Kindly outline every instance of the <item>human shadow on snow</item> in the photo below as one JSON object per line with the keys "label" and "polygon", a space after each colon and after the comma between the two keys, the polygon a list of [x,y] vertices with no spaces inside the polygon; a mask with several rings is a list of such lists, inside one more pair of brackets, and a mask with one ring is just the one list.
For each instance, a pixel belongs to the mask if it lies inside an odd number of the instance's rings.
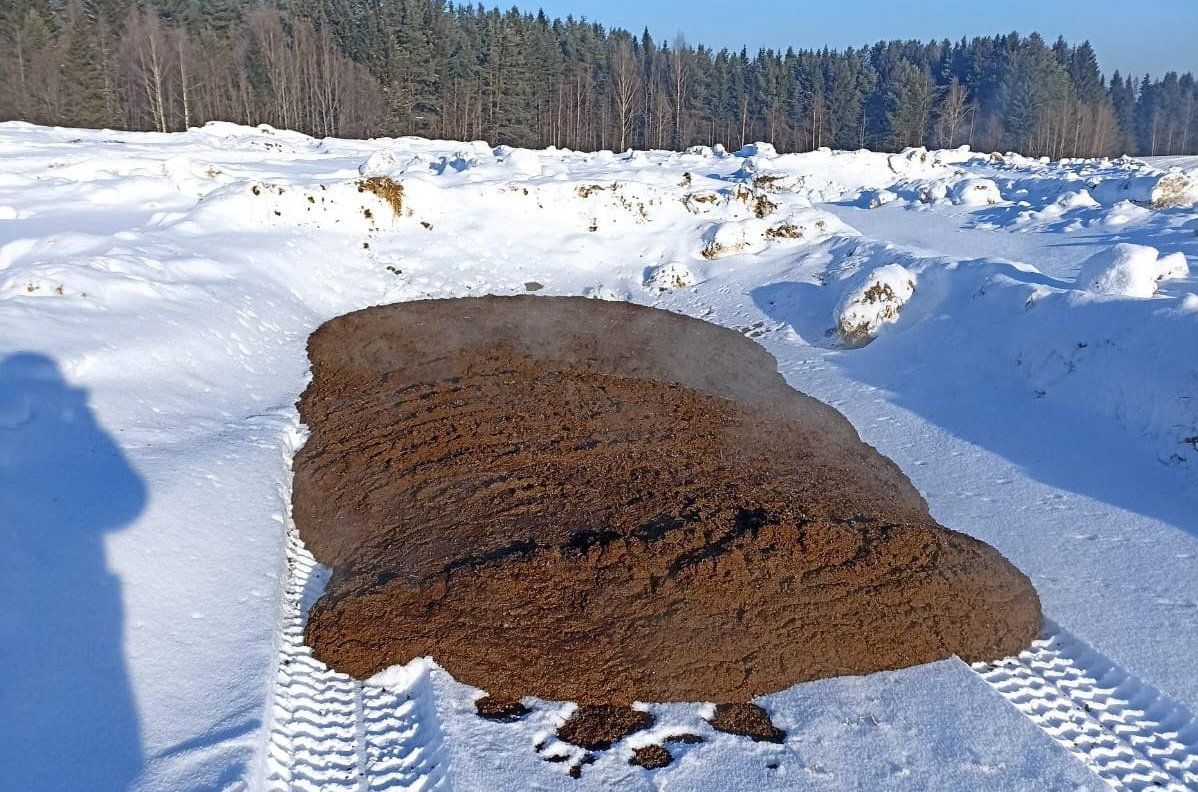
{"label": "human shadow on snow", "polygon": [[39,354],[19,353],[0,360],[0,602],[0,778],[5,789],[116,792],[132,786],[143,768],[139,721],[123,653],[124,617],[120,579],[106,565],[105,537],[131,523],[143,510],[147,497],[145,484],[90,410],[86,391],[67,384],[53,359]]}

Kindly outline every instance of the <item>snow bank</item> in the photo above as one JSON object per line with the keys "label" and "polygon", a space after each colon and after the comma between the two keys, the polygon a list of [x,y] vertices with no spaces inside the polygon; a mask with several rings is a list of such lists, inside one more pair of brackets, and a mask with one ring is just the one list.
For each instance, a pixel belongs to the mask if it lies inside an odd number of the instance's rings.
{"label": "snow bank", "polygon": [[1143,245],[1120,243],[1094,255],[1083,263],[1077,278],[1077,288],[1097,295],[1118,297],[1149,298],[1155,295],[1159,281],[1185,277],[1188,273],[1188,265],[1183,253],[1174,253],[1161,257],[1155,248]]}
{"label": "snow bank", "polygon": [[916,278],[914,274],[900,264],[887,264],[872,270],[843,296],[836,308],[835,314],[837,330],[847,346],[861,346],[873,339],[883,325],[896,322],[904,306],[914,293]]}

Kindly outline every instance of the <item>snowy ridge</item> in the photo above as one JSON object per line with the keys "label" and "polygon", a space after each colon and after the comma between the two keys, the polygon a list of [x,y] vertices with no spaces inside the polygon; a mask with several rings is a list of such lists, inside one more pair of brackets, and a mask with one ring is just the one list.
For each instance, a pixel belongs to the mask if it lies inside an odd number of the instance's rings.
{"label": "snowy ridge", "polygon": [[[427,672],[416,674],[403,698],[381,688],[361,684],[347,675],[336,673],[314,658],[302,641],[307,612],[322,592],[330,570],[318,564],[304,546],[290,517],[290,473],[283,501],[288,504],[286,566],[279,653],[267,750],[267,789],[276,792],[388,792],[402,790],[450,790],[447,756],[432,699],[433,693]],[[304,438],[294,428],[287,437],[287,461]]]}
{"label": "snowy ridge", "polygon": [[1121,668],[1064,629],[1047,622],[1044,635],[1022,654],[991,664],[974,664],[973,669],[1007,700],[1116,789],[1137,792],[1149,790],[1184,792],[1198,788],[1198,720],[1187,708]]}

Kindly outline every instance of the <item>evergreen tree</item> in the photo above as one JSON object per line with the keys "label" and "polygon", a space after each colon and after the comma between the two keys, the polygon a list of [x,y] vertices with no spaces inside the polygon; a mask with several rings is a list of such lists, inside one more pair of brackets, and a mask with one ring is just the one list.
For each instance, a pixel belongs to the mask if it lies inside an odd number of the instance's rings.
{"label": "evergreen tree", "polygon": [[1131,79],[1124,80],[1117,70],[1112,77],[1109,90],[1109,94],[1113,107],[1119,133],[1117,149],[1122,152],[1134,151],[1138,149],[1136,142],[1136,89]]}
{"label": "evergreen tree", "polygon": [[80,0],[73,0],[68,12],[69,24],[66,30],[67,45],[62,66],[65,109],[64,123],[71,126],[98,127],[107,125],[111,120],[107,111],[108,107],[104,69],[97,46],[95,21],[88,15]]}
{"label": "evergreen tree", "polygon": [[932,108],[934,95],[934,83],[925,69],[909,62],[905,62],[900,66],[898,78],[892,88],[890,113],[889,117],[895,145],[900,146],[918,146],[923,144]]}

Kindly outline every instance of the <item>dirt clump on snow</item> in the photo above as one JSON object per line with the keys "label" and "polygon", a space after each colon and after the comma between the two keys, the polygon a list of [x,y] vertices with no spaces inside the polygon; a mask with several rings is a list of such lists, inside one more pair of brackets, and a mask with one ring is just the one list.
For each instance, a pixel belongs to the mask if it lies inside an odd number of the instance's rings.
{"label": "dirt clump on snow", "polygon": [[1024,650],[1041,629],[1040,603],[1029,581],[993,548],[936,524],[919,494],[895,465],[863,442],[839,412],[788,387],[765,349],[736,332],[664,311],[607,301],[526,296],[421,301],[367,309],[328,321],[308,341],[313,377],[297,406],[312,434],[295,459],[294,516],[305,544],[334,574],[310,613],[305,636],[317,659],[359,678],[429,654],[460,680],[507,702],[526,696],[621,706],[637,701],[743,701],[805,680],[903,667],[957,654],[968,661],[990,660]]}
{"label": "dirt clump on snow", "polygon": [[732,734],[749,737],[755,741],[782,743],[786,733],[775,727],[766,711],[756,704],[745,702],[716,705],[713,716],[707,720],[711,726],[717,730]]}
{"label": "dirt clump on snow", "polygon": [[531,712],[521,701],[505,700],[496,698],[488,695],[475,700],[476,713],[485,719],[505,722],[518,720]]}
{"label": "dirt clump on snow", "polygon": [[601,705],[582,705],[555,731],[559,739],[589,750],[606,750],[614,743],[628,735],[652,726],[654,718],[650,713],[628,707]]}
{"label": "dirt clump on snow", "polygon": [[[388,177],[376,176],[364,179],[358,182],[358,192],[370,192],[388,203],[392,209],[396,217],[401,217],[403,213],[403,205],[404,189],[402,184]],[[372,217],[370,212],[367,208],[366,213],[367,218]]]}
{"label": "dirt clump on snow", "polygon": [[646,769],[657,769],[668,766],[673,760],[672,754],[663,746],[654,744],[633,749],[633,755],[630,760],[631,764],[638,765]]}

